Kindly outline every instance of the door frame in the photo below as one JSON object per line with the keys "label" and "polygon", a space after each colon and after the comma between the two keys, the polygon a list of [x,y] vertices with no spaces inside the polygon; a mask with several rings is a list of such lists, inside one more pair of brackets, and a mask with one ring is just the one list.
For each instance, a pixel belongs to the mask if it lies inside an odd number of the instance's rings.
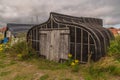
{"label": "door frame", "polygon": [[[58,28],[43,28],[39,30],[39,36],[40,36],[41,33],[41,31],[51,31],[51,32],[55,30],[60,30],[61,31],[61,30],[68,30],[68,33],[60,33],[60,35],[63,34],[63,35],[68,35],[68,53],[70,53],[70,29],[69,28],[59,28],[59,29]],[[44,56],[47,57],[47,55],[50,56],[48,54]],[[39,37],[39,42],[40,42],[40,37]],[[39,43],[39,47],[40,47],[40,43]],[[47,32],[45,33],[47,35]],[[39,52],[41,52],[40,50]],[[43,33],[44,34],[44,33]],[[40,53],[41,54],[41,53]],[[50,53],[49,53],[50,54]],[[60,58],[59,59],[60,59]]]}

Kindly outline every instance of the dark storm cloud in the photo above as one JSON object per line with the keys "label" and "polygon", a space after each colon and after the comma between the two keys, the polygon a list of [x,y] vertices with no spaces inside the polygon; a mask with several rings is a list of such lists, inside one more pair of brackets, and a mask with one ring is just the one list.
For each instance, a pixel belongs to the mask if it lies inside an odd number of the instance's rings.
{"label": "dark storm cloud", "polygon": [[24,23],[40,23],[47,20],[49,16],[50,11],[55,12],[66,14],[81,17],[79,16],[84,16],[95,17],[104,19],[104,24],[107,25],[115,25],[120,24],[120,10],[119,6],[120,0],[0,0],[0,25],[3,26],[7,23],[9,22]]}

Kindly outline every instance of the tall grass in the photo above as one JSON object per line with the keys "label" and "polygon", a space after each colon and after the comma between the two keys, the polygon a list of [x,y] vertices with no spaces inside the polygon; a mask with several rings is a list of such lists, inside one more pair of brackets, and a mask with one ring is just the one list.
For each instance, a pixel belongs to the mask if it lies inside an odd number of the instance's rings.
{"label": "tall grass", "polygon": [[114,58],[118,60],[119,62],[120,60],[120,36],[116,36],[115,40],[111,41],[110,47],[109,47],[108,51],[108,55],[111,56],[116,57]]}
{"label": "tall grass", "polygon": [[[80,71],[81,75],[79,76],[84,76],[84,79],[87,80],[115,80],[113,79],[108,79],[109,77],[113,77],[120,76],[120,61],[119,63],[120,59],[120,36],[117,36],[114,41],[111,41],[111,44],[108,50],[108,56],[105,57],[101,59],[97,62],[93,63],[95,62],[90,61],[90,57],[92,56],[88,55],[90,56],[88,60],[88,64],[74,65],[70,63],[74,62],[75,64],[75,60],[71,60],[71,57],[67,64],[62,64],[51,61],[46,60],[42,58],[32,58],[37,55],[36,54],[34,50],[32,48],[31,44],[26,43],[26,41],[20,41],[19,43],[19,41],[15,44],[11,46],[5,50],[4,50],[5,52],[11,54],[9,55],[16,59],[23,60],[29,59],[28,61],[32,63],[32,65],[37,65],[38,70],[42,70],[51,71],[51,73],[58,70],[63,71],[63,74],[67,69],[68,73],[72,73],[74,75],[74,74],[79,75],[79,73]],[[46,74],[42,76],[38,79],[43,80],[49,80],[49,78],[51,78],[50,74],[48,74],[44,73]],[[24,75],[20,76],[22,75],[15,77],[15,80],[17,80],[26,79],[26,77]],[[8,72],[3,71],[0,75],[4,76],[9,74],[8,73]],[[4,64],[1,60],[0,62],[2,65],[0,65],[1,69],[2,68],[6,66],[9,66],[7,65],[3,65]],[[63,80],[73,80],[69,78],[60,79]],[[6,56],[1,55],[0,54],[1,58],[5,59],[3,58]],[[10,64],[14,64],[14,62],[13,62]],[[78,73],[73,73],[74,72],[78,72]],[[76,80],[78,80],[77,78]]]}
{"label": "tall grass", "polygon": [[36,55],[36,53],[34,49],[32,48],[31,44],[26,43],[26,41],[21,41],[19,42],[18,40],[18,42],[14,44],[8,49],[7,50],[6,52],[10,54],[13,58],[15,58],[23,60],[31,58]]}
{"label": "tall grass", "polygon": [[[108,49],[108,55],[105,57],[101,59],[97,62],[96,63],[90,62],[89,63],[85,69],[84,73],[86,73],[85,76],[85,80],[109,80],[108,78],[111,76],[109,75],[114,76],[120,76],[120,36],[116,36],[115,40],[111,41],[110,46]],[[109,79],[111,80],[113,79]]]}

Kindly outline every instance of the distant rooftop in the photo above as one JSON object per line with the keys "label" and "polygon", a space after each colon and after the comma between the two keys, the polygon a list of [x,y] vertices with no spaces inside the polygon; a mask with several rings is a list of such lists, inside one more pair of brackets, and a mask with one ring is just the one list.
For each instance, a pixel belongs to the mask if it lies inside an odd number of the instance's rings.
{"label": "distant rooftop", "polygon": [[19,33],[25,32],[26,34],[28,30],[35,25],[37,24],[22,24],[12,23],[8,23],[7,26],[7,30],[11,31],[11,33],[15,36]]}

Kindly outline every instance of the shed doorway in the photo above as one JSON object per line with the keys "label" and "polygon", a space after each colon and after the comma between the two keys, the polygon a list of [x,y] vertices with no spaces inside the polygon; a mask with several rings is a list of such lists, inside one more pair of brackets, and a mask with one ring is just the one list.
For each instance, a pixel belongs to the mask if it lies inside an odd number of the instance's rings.
{"label": "shed doorway", "polygon": [[57,62],[61,59],[68,59],[69,47],[69,33],[70,33],[69,29],[40,29],[40,30],[39,34],[40,33],[39,37],[40,45],[39,43],[40,47],[40,54],[46,57],[46,59],[51,60],[57,61]]}

